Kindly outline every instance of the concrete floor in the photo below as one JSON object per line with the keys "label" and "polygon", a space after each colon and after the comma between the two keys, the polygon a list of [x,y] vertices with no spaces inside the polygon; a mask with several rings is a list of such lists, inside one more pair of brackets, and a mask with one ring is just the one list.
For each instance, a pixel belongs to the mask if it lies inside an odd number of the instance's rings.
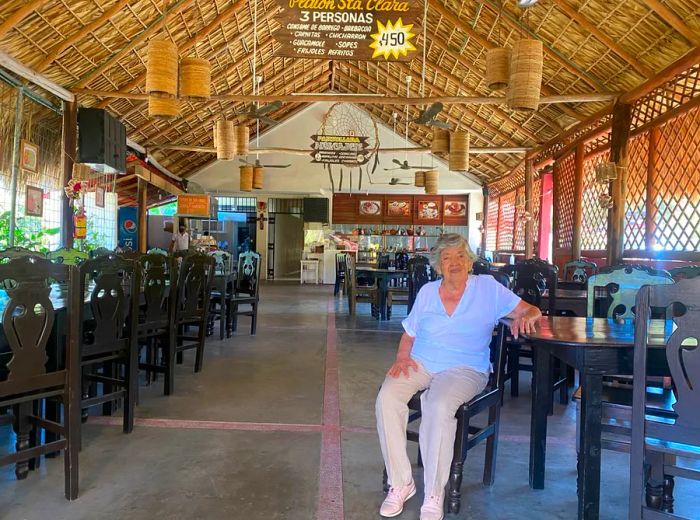
{"label": "concrete floor", "polygon": [[[0,519],[17,520],[71,519],[218,519],[363,520],[380,518],[382,460],[376,435],[373,409],[376,392],[395,353],[404,307],[396,307],[392,321],[380,323],[368,317],[369,309],[360,305],[357,318],[349,318],[345,299],[332,298],[332,287],[277,283],[262,286],[257,336],[247,336],[249,320],[242,318],[237,335],[229,340],[208,339],[203,372],[192,374],[193,352],[177,370],[176,395],[163,397],[161,384],[141,388],[135,432],[122,435],[118,418],[92,418],[83,426],[84,438],[80,461],[80,498],[72,503],[63,498],[62,458],[47,460],[23,482],[15,481],[13,467],[0,468]],[[528,488],[529,412],[529,379],[523,376],[520,398],[504,400],[495,486],[482,487],[483,447],[469,453],[464,476],[462,512],[446,518],[477,518],[494,519],[535,518],[539,520],[576,518],[575,426],[574,405],[565,408],[557,405],[549,426],[546,490],[534,491]],[[629,456],[605,451],[603,458],[601,519],[626,519]],[[677,514],[700,519],[700,486],[679,481],[676,488]],[[409,501],[400,519],[417,519],[422,492]],[[15,444],[9,426],[0,428],[1,449],[10,449]],[[416,482],[422,482],[421,469],[415,468]]]}

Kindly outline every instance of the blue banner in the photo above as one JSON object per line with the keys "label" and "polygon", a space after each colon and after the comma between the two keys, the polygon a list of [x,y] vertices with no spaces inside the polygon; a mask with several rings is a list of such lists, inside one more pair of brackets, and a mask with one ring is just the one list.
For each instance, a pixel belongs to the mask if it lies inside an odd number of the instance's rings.
{"label": "blue banner", "polygon": [[138,237],[137,233],[138,229],[137,220],[137,207],[121,207],[118,211],[118,245],[123,248],[128,247],[135,251],[138,249]]}

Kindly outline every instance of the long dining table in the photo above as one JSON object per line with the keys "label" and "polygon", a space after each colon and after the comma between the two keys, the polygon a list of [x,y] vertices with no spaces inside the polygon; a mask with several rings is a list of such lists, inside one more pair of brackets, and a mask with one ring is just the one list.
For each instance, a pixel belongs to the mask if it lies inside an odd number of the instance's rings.
{"label": "long dining table", "polygon": [[[530,487],[534,489],[544,489],[547,427],[547,418],[552,398],[552,387],[550,383],[551,358],[555,357],[580,371],[581,389],[581,411],[579,437],[578,496],[577,519],[582,520],[598,520],[600,505],[602,386],[603,375],[631,375],[633,366],[634,336],[634,324],[632,320],[618,322],[614,319],[575,317],[542,317],[535,331],[524,336],[533,343],[533,388],[530,441],[529,478]],[[665,365],[665,354],[663,348],[674,328],[670,320],[652,320],[649,339],[650,357],[658,365]]]}
{"label": "long dining table", "polygon": [[383,269],[372,267],[358,266],[356,269],[356,275],[363,275],[377,281],[379,296],[379,306],[380,316],[382,320],[385,320],[387,315],[387,299],[389,282],[393,279],[406,277],[408,274],[408,270],[390,269]]}

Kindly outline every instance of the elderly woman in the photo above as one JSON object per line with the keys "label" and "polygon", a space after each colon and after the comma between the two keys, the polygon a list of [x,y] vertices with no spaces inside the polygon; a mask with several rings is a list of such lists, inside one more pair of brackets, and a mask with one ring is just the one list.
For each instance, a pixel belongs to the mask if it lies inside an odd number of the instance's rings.
{"label": "elderly woman", "polygon": [[443,516],[444,489],[448,480],[456,431],[456,412],[459,406],[481,392],[487,383],[490,370],[489,347],[495,322],[504,317],[512,318],[512,334],[532,331],[541,314],[537,308],[528,304],[488,275],[468,275],[475,257],[464,238],[457,234],[445,234],[440,237],[431,253],[431,265],[443,276],[441,280],[427,283],[419,292],[411,312],[402,324],[405,331],[400,340],[396,359],[387,374],[376,401],[377,427],[390,489],[380,509],[380,515],[393,518],[402,512],[404,503],[416,493],[410,462],[406,451],[407,403],[417,391],[425,390],[421,397],[422,417],[419,433],[420,447],[424,469],[424,502],[420,511],[420,520],[441,520]]}

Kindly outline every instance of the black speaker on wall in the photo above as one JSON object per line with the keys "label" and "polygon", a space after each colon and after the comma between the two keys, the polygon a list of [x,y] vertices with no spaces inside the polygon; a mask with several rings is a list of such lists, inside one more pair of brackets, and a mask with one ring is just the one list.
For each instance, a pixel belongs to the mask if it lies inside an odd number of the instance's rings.
{"label": "black speaker on wall", "polygon": [[80,108],[78,112],[78,162],[87,164],[95,170],[105,173],[126,173],[126,130],[124,125],[105,110],[94,108]]}
{"label": "black speaker on wall", "polygon": [[304,222],[314,222],[329,223],[328,214],[329,202],[327,198],[303,198],[303,218]]}

